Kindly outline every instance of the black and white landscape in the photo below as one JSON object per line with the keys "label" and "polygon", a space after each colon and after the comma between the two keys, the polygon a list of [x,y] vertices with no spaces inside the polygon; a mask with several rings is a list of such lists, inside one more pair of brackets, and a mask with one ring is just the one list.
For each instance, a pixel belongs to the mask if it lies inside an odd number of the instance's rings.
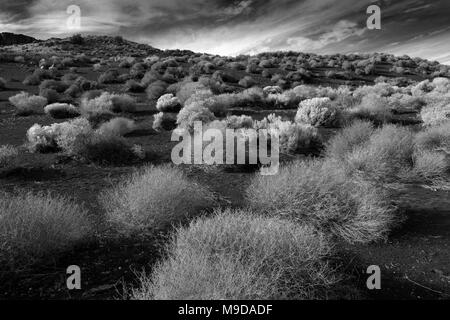
{"label": "black and white landscape", "polygon": [[149,300],[342,300],[450,299],[450,2],[446,0],[339,0],[241,0],[92,0],[0,0],[0,300],[94,299]]}

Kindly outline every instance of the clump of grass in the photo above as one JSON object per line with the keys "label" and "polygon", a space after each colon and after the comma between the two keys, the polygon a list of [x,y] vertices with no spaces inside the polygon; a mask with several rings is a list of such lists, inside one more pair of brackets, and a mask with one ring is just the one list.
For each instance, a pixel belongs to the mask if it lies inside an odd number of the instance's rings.
{"label": "clump of grass", "polygon": [[367,121],[356,120],[353,124],[343,129],[330,139],[326,146],[326,156],[330,158],[341,160],[350,152],[356,148],[366,143],[375,130],[373,125],[371,122]]}
{"label": "clump of grass", "polygon": [[414,135],[410,129],[393,125],[387,125],[382,128],[375,130],[366,143],[356,148],[346,156],[346,164],[351,172],[361,172],[367,177],[379,181],[389,181],[402,178],[411,168],[413,163],[414,145],[413,141]]}
{"label": "clump of grass", "polygon": [[426,150],[430,151],[434,150],[445,151],[446,153],[450,153],[450,121],[446,121],[436,125],[427,127],[422,131],[417,134],[415,138],[415,143],[417,147],[421,150]]}
{"label": "clump of grass", "polygon": [[16,265],[28,265],[43,257],[68,248],[73,245],[88,238],[92,233],[92,227],[88,217],[88,212],[80,205],[75,202],[63,197],[53,197],[48,194],[35,194],[24,192],[17,195],[0,193],[0,248],[0,261],[5,264]]}
{"label": "clump of grass", "polygon": [[146,232],[150,230],[167,228],[172,224],[181,222],[205,209],[212,207],[215,203],[214,196],[209,190],[187,178],[181,170],[168,166],[155,167],[151,166],[135,173],[111,189],[102,193],[100,200],[107,213],[108,220],[115,226],[120,233],[127,234]]}
{"label": "clump of grass", "polygon": [[224,212],[217,212],[212,218],[203,218],[193,221],[189,227],[179,229],[167,247],[168,257],[155,267],[151,276],[142,275],[140,279],[140,287],[132,292],[132,298],[140,300],[158,299],[165,300],[230,300],[253,299],[257,300],[272,299],[310,299],[325,298],[325,291],[338,280],[325,260],[330,252],[330,247],[324,237],[309,228],[297,225],[285,220],[258,216],[249,212],[225,210]]}
{"label": "clump of grass", "polygon": [[394,223],[393,209],[387,201],[386,193],[381,189],[364,180],[356,180],[349,177],[346,170],[333,161],[315,160],[317,161],[300,161],[292,163],[281,169],[277,175],[271,176],[255,176],[246,193],[247,204],[255,211],[276,216],[284,217],[301,224],[311,225],[317,229],[351,243],[366,243],[384,238]]}
{"label": "clump of grass", "polygon": [[134,121],[126,118],[120,117],[112,119],[108,122],[104,123],[99,127],[98,132],[102,134],[104,134],[122,136],[131,132],[136,129],[136,125]]}
{"label": "clump of grass", "polygon": [[412,170],[411,177],[418,177],[428,181],[434,182],[443,181],[446,179],[448,171],[450,167],[449,162],[445,154],[437,152],[423,150],[415,152],[413,160],[414,162],[414,166]]}
{"label": "clump of grass", "polygon": [[9,145],[1,145],[0,148],[0,168],[6,167],[12,165],[16,159],[18,155],[18,151],[16,147]]}
{"label": "clump of grass", "polygon": [[22,92],[18,94],[9,98],[10,103],[17,109],[15,114],[24,116],[34,114],[39,114],[44,113],[44,107],[48,103],[46,98],[38,96],[32,95],[26,92]]}
{"label": "clump of grass", "polygon": [[80,113],[76,107],[70,104],[64,103],[55,103],[47,105],[44,109],[44,112],[49,115],[53,118],[58,119],[66,119],[78,117]]}

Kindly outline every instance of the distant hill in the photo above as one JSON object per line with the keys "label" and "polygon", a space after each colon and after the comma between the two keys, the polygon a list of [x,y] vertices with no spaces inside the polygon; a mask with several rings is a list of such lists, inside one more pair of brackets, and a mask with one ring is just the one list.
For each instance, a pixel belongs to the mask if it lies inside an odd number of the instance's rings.
{"label": "distant hill", "polygon": [[17,34],[5,32],[1,33],[0,34],[0,46],[16,45],[30,43],[38,41],[38,40],[32,37],[21,34]]}

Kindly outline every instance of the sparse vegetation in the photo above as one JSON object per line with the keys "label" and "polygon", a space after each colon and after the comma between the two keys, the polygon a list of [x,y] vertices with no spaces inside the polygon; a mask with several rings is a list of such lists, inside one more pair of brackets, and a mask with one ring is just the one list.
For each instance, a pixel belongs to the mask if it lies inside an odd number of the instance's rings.
{"label": "sparse vegetation", "polygon": [[314,233],[312,229],[296,225],[278,218],[265,218],[248,212],[227,210],[223,212],[217,212],[213,217],[197,219],[186,228],[180,228],[167,247],[167,258],[155,267],[151,276],[142,275],[140,279],[140,288],[134,290],[132,298],[142,300],[198,300],[223,299],[238,300],[255,299],[259,300],[270,299],[310,299],[325,298],[325,291],[338,280],[325,261],[330,252],[329,245],[322,235]]}
{"label": "sparse vegetation", "polygon": [[46,98],[38,96],[32,95],[26,92],[21,93],[16,95],[9,98],[10,103],[17,109],[16,111],[17,115],[25,116],[37,113],[44,113],[44,107],[48,103]]}
{"label": "sparse vegetation", "polygon": [[151,232],[161,230],[184,221],[198,214],[203,210],[210,208],[215,204],[214,196],[210,191],[197,183],[187,178],[181,170],[168,166],[154,167],[150,166],[135,173],[112,188],[102,193],[100,200],[107,213],[107,218],[117,229],[118,233],[129,234]]}
{"label": "sparse vegetation", "polygon": [[280,169],[279,174],[272,176],[255,176],[247,191],[246,197],[249,205],[254,211],[274,216],[284,217],[300,224],[312,226],[325,233],[347,241],[351,243],[366,243],[384,238],[392,227],[395,220],[393,209],[387,201],[386,193],[375,185],[363,180],[358,180],[350,178],[344,169],[334,162],[317,160],[295,162]]}
{"label": "sparse vegetation", "polygon": [[0,192],[0,244],[2,248],[0,252],[0,260],[2,264],[17,268],[27,266],[46,256],[69,248],[73,245],[82,241],[86,241],[92,233],[92,226],[88,216],[87,210],[75,202],[63,197],[54,197],[48,194],[34,194],[24,191],[16,195]]}

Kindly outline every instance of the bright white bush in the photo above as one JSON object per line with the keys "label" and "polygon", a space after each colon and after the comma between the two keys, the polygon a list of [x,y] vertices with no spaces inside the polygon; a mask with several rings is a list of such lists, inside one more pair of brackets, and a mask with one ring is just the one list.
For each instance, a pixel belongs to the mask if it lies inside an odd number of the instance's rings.
{"label": "bright white bush", "polygon": [[436,100],[428,100],[428,104],[423,108],[420,114],[421,118],[425,125],[436,125],[445,122],[450,121],[450,99],[438,99]]}
{"label": "bright white bush", "polygon": [[317,129],[309,125],[290,122],[291,121],[285,121],[273,114],[260,121],[255,121],[254,126],[255,129],[264,129],[268,130],[268,133],[279,135],[279,140],[280,152],[285,153],[296,153],[306,149],[307,150],[316,148],[320,142]]}
{"label": "bright white bush", "polygon": [[48,103],[46,98],[34,95],[30,95],[30,94],[26,92],[22,92],[18,94],[9,98],[10,103],[17,108],[17,114],[22,115],[26,115],[36,113],[43,113],[44,111],[43,109]]}
{"label": "bright white bush", "polygon": [[122,112],[130,112],[135,111],[136,103],[134,99],[128,95],[124,94],[114,94],[107,92],[103,92],[101,95],[93,99],[88,99],[86,98],[82,99],[80,108],[82,113],[91,115],[107,113]]}
{"label": "bright white bush", "polygon": [[181,108],[181,104],[179,99],[172,94],[165,94],[158,99],[156,107],[158,111],[165,112],[179,112]]}
{"label": "bright white bush", "polygon": [[312,99],[305,100],[300,103],[299,108],[296,115],[295,120],[298,123],[308,124],[316,127],[321,126],[326,126],[328,127],[337,125],[339,120],[338,118],[339,116],[338,110],[332,104],[330,98],[314,98]]}

